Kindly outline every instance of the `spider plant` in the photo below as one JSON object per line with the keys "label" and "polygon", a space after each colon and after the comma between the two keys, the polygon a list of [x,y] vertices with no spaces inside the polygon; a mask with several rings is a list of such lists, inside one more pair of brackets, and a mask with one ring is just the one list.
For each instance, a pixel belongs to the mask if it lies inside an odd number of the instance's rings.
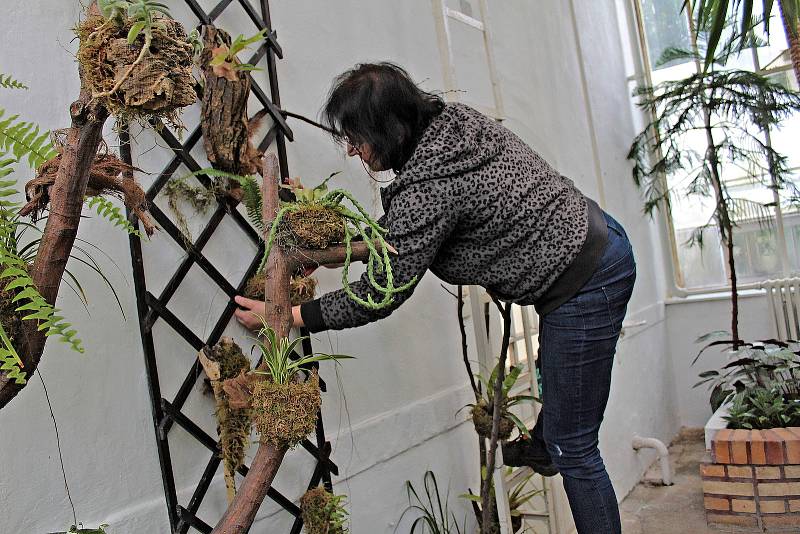
{"label": "spider plant", "polygon": [[294,380],[296,375],[311,363],[330,360],[337,361],[344,359],[354,359],[354,357],[345,355],[317,353],[310,355],[297,355],[294,349],[308,337],[299,337],[293,340],[286,337],[280,338],[266,322],[264,318],[260,317],[262,325],[254,344],[261,352],[266,370],[256,370],[255,373],[265,375],[275,384],[289,384]]}

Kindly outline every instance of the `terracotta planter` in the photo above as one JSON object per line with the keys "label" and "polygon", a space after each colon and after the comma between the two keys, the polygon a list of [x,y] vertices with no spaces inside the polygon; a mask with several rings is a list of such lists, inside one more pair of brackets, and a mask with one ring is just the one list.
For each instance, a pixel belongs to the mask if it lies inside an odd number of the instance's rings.
{"label": "terracotta planter", "polygon": [[717,430],[711,441],[709,461],[702,463],[700,467],[703,483],[704,503],[708,525],[729,528],[736,525],[737,530],[756,532],[800,532],[800,427],[761,430],[725,429]]}

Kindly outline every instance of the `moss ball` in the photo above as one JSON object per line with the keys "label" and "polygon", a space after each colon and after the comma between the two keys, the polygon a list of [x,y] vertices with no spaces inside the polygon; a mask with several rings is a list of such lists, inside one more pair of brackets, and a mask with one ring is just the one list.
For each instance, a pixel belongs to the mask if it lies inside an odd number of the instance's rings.
{"label": "moss ball", "polygon": [[255,382],[252,393],[253,417],[262,442],[268,442],[278,446],[294,447],[315,430],[318,411],[321,405],[318,373],[314,370],[306,382],[300,383],[276,384],[266,379]]}

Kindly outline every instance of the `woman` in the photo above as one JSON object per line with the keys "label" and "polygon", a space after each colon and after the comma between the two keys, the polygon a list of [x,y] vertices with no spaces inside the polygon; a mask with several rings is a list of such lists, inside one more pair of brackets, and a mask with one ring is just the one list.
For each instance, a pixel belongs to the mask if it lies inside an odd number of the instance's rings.
{"label": "woman", "polygon": [[[397,286],[431,271],[449,284],[481,285],[502,300],[535,307],[540,316],[540,354],[544,404],[530,440],[515,440],[502,448],[506,465],[528,465],[546,476],[561,472],[579,534],[620,533],[620,521],[616,497],[598,449],[598,432],[609,393],[613,356],[636,274],[631,246],[622,227],[505,127],[462,104],[445,104],[440,97],[420,90],[401,67],[385,63],[363,64],[337,77],[324,109],[324,118],[339,140],[346,142],[348,156],[359,156],[373,171],[394,170],[397,178],[381,191],[385,214],[379,223],[388,230],[387,240],[399,253],[391,260]],[[293,309],[294,324],[314,332],[360,326],[384,318],[409,298],[414,288],[395,296],[392,306],[376,311],[360,306],[339,289]],[[259,326],[254,314],[263,313],[264,303],[237,297],[237,318],[248,327]],[[351,286],[363,299],[372,290],[365,277]]]}

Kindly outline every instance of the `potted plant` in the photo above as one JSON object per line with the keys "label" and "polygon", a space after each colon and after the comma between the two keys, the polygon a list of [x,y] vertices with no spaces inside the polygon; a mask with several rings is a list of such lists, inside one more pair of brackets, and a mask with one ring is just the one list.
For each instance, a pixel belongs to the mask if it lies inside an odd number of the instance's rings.
{"label": "potted plant", "polygon": [[703,371],[699,385],[708,384],[712,409],[718,414],[726,409],[721,418],[727,423],[711,437],[711,458],[701,466],[707,519],[710,524],[735,524],[756,529],[778,530],[797,521],[795,501],[800,491],[792,480],[800,477],[800,345],[772,340],[752,343],[706,337],[707,344],[701,353],[711,347],[720,347],[728,351],[730,361],[720,369]]}
{"label": "potted plant", "polygon": [[100,101],[109,112],[122,120],[161,118],[176,126],[181,126],[177,113],[180,108],[193,104],[196,100],[192,71],[196,34],[191,39],[180,24],[170,17],[167,6],[153,0],[98,0],[99,14],[91,11],[77,29],[80,44],[77,58],[86,84],[94,99]]}

